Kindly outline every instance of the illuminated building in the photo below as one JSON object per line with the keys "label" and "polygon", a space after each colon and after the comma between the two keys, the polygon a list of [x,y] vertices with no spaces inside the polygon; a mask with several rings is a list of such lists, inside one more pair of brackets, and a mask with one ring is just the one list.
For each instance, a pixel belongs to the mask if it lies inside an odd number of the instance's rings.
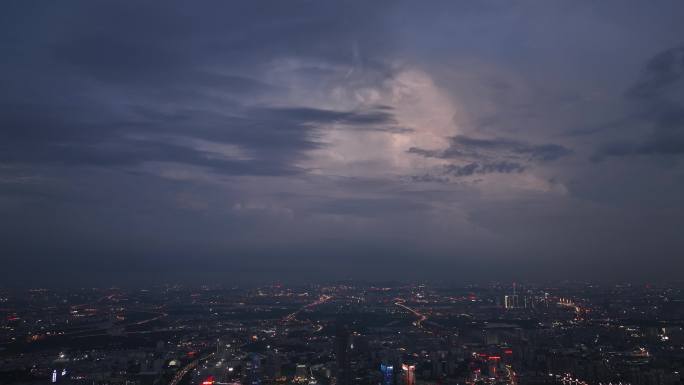
{"label": "illuminated building", "polygon": [[415,365],[411,364],[402,364],[402,374],[404,382],[403,385],[415,385]]}
{"label": "illuminated building", "polygon": [[261,361],[259,355],[255,354],[251,354],[249,360],[246,364],[246,385],[261,385],[260,372]]}
{"label": "illuminated building", "polygon": [[517,294],[512,294],[514,295],[505,295],[504,298],[504,308],[507,309],[512,309],[520,307],[519,304],[519,299]]}
{"label": "illuminated building", "polygon": [[307,382],[308,378],[307,367],[305,364],[297,364],[296,367],[295,375],[294,380],[296,382]]}
{"label": "illuminated building", "polygon": [[380,370],[382,374],[383,379],[382,384],[385,385],[393,385],[394,383],[394,367],[391,365],[381,364],[380,366]]}

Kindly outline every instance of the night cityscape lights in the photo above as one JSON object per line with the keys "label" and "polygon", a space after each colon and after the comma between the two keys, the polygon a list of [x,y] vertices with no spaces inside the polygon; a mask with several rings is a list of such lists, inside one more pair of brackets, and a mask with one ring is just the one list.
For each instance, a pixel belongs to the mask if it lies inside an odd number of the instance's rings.
{"label": "night cityscape lights", "polygon": [[681,383],[684,366],[684,293],[679,286],[602,285],[579,283],[548,285],[494,283],[487,285],[461,287],[441,284],[399,284],[379,287],[371,284],[344,282],[325,285],[238,287],[205,286],[200,288],[180,286],[157,286],[142,290],[123,289],[5,290],[0,325],[0,382],[4,384],[76,384],[265,385],[272,384],[313,385],[540,384],[577,385],[624,384],[674,385]]}

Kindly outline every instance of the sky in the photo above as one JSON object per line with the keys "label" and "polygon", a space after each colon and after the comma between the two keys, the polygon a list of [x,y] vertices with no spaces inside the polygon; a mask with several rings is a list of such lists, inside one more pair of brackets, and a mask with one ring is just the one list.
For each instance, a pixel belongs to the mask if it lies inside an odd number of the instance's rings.
{"label": "sky", "polygon": [[312,1],[88,1],[62,2],[9,1],[2,4],[0,24],[0,280],[8,284],[47,285],[134,284],[156,282],[316,281],[332,279],[473,281],[539,279],[642,280],[681,279],[684,251],[684,4],[680,1],[354,1],[334,2]]}

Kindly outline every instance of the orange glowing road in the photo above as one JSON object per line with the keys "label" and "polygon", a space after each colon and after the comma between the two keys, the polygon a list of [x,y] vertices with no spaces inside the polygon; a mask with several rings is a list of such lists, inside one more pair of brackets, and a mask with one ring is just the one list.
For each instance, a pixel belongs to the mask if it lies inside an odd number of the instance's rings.
{"label": "orange glowing road", "polygon": [[[158,313],[147,311],[145,311],[147,313],[156,315],[156,317],[151,318],[139,321],[132,324],[133,325],[142,325],[158,320],[167,316],[168,316],[168,313],[163,313],[165,312]],[[142,312],[143,312],[143,311],[137,310],[135,311]]]}
{"label": "orange glowing road", "polygon": [[199,359],[193,361],[186,365],[180,370],[177,372],[169,383],[169,385],[178,385],[188,373],[198,365],[202,361],[206,360],[214,355],[214,353],[211,353],[206,356]]}
{"label": "orange glowing road", "polygon": [[321,295],[321,297],[317,300],[316,301],[311,303],[304,306],[298,310],[290,314],[283,318],[283,321],[287,322],[292,321],[296,319],[297,314],[309,308],[311,308],[317,306],[326,302],[332,298],[332,296],[325,295]]}
{"label": "orange glowing road", "polygon": [[409,307],[403,304],[406,302],[404,299],[399,298],[395,298],[395,301],[396,299],[395,305],[400,307],[410,312],[415,315],[419,319],[413,323],[416,327],[420,328],[424,328],[422,326],[422,322],[424,322],[428,317],[414,309]]}

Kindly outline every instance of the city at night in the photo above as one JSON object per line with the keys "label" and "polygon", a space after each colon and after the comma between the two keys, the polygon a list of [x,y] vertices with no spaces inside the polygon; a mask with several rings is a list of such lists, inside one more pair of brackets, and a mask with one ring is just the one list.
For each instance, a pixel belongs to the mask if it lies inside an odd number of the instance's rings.
{"label": "city at night", "polygon": [[684,385],[684,2],[676,0],[364,1],[267,0],[263,1],[99,0],[49,1],[6,0],[0,8],[0,385]]}

